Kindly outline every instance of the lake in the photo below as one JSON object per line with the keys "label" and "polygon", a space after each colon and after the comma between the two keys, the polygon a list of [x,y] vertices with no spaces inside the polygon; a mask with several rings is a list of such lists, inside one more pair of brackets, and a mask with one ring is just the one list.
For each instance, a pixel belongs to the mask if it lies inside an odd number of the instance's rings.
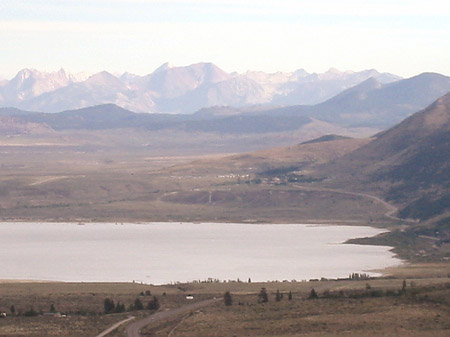
{"label": "lake", "polygon": [[283,280],[299,280],[324,277],[331,278],[345,277],[352,272],[364,272],[400,264],[400,260],[393,257],[390,247],[341,244],[348,239],[378,235],[384,230],[359,226],[335,226],[288,224],[272,224],[170,223],[120,224],[106,223],[88,223],[84,225],[73,223],[0,223],[0,279],[48,280],[63,281],[133,281],[156,284],[212,278],[224,280],[246,280],[250,278],[254,281]]}

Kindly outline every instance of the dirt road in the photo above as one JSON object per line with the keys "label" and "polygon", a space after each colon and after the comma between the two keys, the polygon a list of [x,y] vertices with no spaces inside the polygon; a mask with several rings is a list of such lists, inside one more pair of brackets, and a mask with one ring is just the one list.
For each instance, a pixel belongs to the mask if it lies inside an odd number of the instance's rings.
{"label": "dirt road", "polygon": [[129,321],[134,319],[135,318],[134,316],[130,316],[130,317],[119,322],[118,322],[102,332],[95,337],[103,337],[107,335],[113,331],[121,325]]}
{"label": "dirt road", "polygon": [[152,323],[168,319],[173,318],[187,312],[195,310],[211,305],[223,299],[219,298],[217,299],[212,299],[194,303],[180,307],[181,308],[174,309],[167,311],[161,311],[132,323],[126,327],[126,333],[128,337],[141,337],[140,330],[146,326]]}
{"label": "dirt road", "polygon": [[309,191],[326,192],[344,194],[349,195],[358,196],[371,199],[383,205],[389,210],[383,215],[394,220],[405,222],[415,223],[417,220],[409,219],[405,219],[394,216],[394,214],[398,211],[397,207],[391,204],[376,196],[371,195],[363,193],[353,192],[346,191],[342,190],[323,188],[308,187],[297,185],[291,185],[294,187],[302,190]]}

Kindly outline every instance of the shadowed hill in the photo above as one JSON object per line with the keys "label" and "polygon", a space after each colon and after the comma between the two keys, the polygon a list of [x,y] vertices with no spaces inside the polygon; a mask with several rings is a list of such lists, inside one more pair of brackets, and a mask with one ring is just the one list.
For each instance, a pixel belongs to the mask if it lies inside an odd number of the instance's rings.
{"label": "shadowed hill", "polygon": [[187,132],[206,132],[230,134],[260,134],[274,132],[283,132],[297,130],[311,122],[310,118],[302,116],[288,116],[283,118],[267,115],[254,115],[250,116],[244,115],[220,116],[211,118],[207,116],[203,119],[197,115],[167,114],[155,114],[135,113],[112,104],[107,104],[75,110],[65,111],[58,113],[30,113],[12,109],[4,111],[27,122],[44,123],[56,130],[75,130],[79,129],[92,130],[99,130],[129,128],[139,128],[149,130],[163,130],[168,129]]}
{"label": "shadowed hill", "polygon": [[350,137],[347,137],[333,134],[330,134],[317,138],[307,141],[301,143],[300,145],[305,144],[319,143],[323,142],[327,142],[337,140],[350,139]]}
{"label": "shadowed hill", "polygon": [[346,90],[334,97],[320,104],[313,106],[293,106],[274,110],[264,113],[271,113],[283,116],[290,115],[300,115],[313,117],[328,122],[346,126],[367,126],[385,128],[392,126],[417,111],[424,108],[443,95],[450,91],[450,77],[432,73],[424,73],[414,77],[383,85],[376,80],[371,78],[356,86]]}
{"label": "shadowed hill", "polygon": [[450,211],[450,92],[436,101],[427,108],[411,116],[396,126],[377,135],[374,141],[344,157],[324,169],[331,175],[337,176],[337,180],[357,182],[362,186],[366,184],[382,191],[386,198],[403,206],[400,212],[401,217],[425,219]]}
{"label": "shadowed hill", "polygon": [[161,129],[168,127],[185,120],[184,115],[156,114],[139,114],[122,108],[113,104],[105,104],[96,106],[74,110],[70,110],[57,113],[40,113],[30,114],[21,117],[29,121],[39,123],[46,123],[56,130],[74,130],[78,129],[97,130],[128,128],[145,128],[150,130]]}
{"label": "shadowed hill", "polygon": [[11,107],[7,107],[3,108],[0,108],[0,116],[16,116],[14,117],[21,116],[34,114],[38,114],[38,112],[30,111],[26,111]]}

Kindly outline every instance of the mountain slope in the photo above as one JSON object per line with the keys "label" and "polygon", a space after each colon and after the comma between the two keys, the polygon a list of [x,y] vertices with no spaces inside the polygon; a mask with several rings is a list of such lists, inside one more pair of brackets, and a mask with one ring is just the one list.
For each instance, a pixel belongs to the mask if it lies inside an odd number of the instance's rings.
{"label": "mountain slope", "polygon": [[107,72],[101,72],[90,77],[86,80],[78,83],[73,83],[54,91],[45,93],[20,104],[18,106],[25,109],[52,112],[57,112],[70,109],[77,109],[101,104],[116,103],[125,108],[137,111],[142,111],[150,107],[154,106],[154,103],[149,95],[141,94],[133,90],[119,79],[113,75]]}
{"label": "mountain slope", "polygon": [[0,116],[22,116],[35,114],[39,114],[39,112],[31,111],[26,111],[15,108],[5,107],[7,108],[0,108]]}
{"label": "mountain slope", "polygon": [[274,97],[272,104],[295,105],[301,104],[304,105],[314,105],[325,101],[345,90],[354,86],[370,78],[375,78],[381,83],[389,83],[397,81],[401,79],[400,77],[386,73],[380,73],[373,69],[359,72],[355,72],[351,71],[341,72],[335,69],[331,69],[322,74],[309,74],[302,76],[294,81],[287,82],[281,86],[280,94]]}
{"label": "mountain slope", "polygon": [[3,106],[16,106],[22,102],[48,92],[51,92],[68,85],[72,82],[63,69],[53,73],[46,73],[40,72],[34,69],[23,69],[11,80],[4,84],[2,88],[0,88],[0,97],[4,97],[0,102]]}
{"label": "mountain slope", "polygon": [[75,130],[79,129],[94,130],[102,130],[128,128],[144,128],[154,130],[169,128],[174,126],[185,120],[183,115],[149,114],[139,114],[122,108],[113,104],[106,104],[74,110],[69,110],[58,113],[37,113],[19,116],[24,120],[37,123],[44,123],[49,125],[56,130]]}
{"label": "mountain slope", "polygon": [[172,98],[181,96],[193,90],[206,83],[215,83],[224,81],[229,79],[232,77],[212,63],[199,63],[190,66],[182,67],[171,67],[166,64],[158,68],[156,71],[149,75],[145,76],[138,80],[136,84],[141,88],[139,90],[157,92],[158,94],[158,98]]}
{"label": "mountain slope", "polygon": [[394,127],[377,135],[374,141],[339,160],[335,163],[325,168],[325,172],[334,176],[345,184],[359,182],[360,186],[366,186],[378,191],[388,199],[401,206],[400,215],[404,217],[418,218],[424,220],[450,211],[450,92],[423,110],[416,113]]}
{"label": "mountain slope", "polygon": [[43,123],[38,123],[28,122],[23,120],[19,118],[8,116],[4,116],[0,115],[0,135],[25,135],[46,134],[50,134],[54,131],[49,126]]}
{"label": "mountain slope", "polygon": [[375,79],[369,79],[345,91],[323,103],[313,106],[295,106],[283,109],[278,109],[267,113],[274,113],[282,115],[288,115],[299,114],[316,118],[325,121],[345,126],[368,126],[386,128],[394,125],[413,113],[424,108],[443,95],[450,91],[450,77],[432,73],[424,73],[417,76],[388,84],[383,84]]}

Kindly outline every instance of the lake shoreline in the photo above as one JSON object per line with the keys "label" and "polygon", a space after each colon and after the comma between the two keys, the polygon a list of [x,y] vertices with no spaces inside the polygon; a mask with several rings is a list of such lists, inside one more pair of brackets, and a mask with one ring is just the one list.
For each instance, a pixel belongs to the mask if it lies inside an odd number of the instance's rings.
{"label": "lake shoreline", "polygon": [[[13,254],[9,257],[10,261],[4,273],[4,279],[39,280],[70,282],[140,282],[154,284],[164,284],[209,279],[231,280],[252,278],[256,281],[277,280],[299,280],[321,278],[341,278],[355,272],[375,275],[372,270],[403,264],[390,251],[391,247],[379,246],[343,245],[350,238],[374,236],[387,230],[364,226],[348,226],[324,224],[276,224],[254,223],[250,224],[234,223],[132,223],[47,223],[9,222],[0,224],[0,231],[9,236],[2,244],[7,255],[11,243],[15,242],[14,249],[18,247],[23,256],[17,257]],[[42,268],[36,268],[34,264],[41,264]]]}

